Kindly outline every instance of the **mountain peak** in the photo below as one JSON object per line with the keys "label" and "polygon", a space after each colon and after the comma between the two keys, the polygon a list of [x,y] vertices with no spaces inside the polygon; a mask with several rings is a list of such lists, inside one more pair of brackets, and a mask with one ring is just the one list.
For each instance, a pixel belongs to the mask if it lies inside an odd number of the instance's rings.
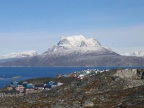
{"label": "mountain peak", "polygon": [[63,36],[62,37],[60,41],[57,45],[62,47],[62,46],[67,48],[82,47],[97,47],[101,46],[99,42],[96,40],[92,38],[88,39],[87,39],[82,35],[77,35],[75,36],[71,36],[67,37]]}
{"label": "mountain peak", "polygon": [[69,55],[77,54],[81,55],[82,54],[93,54],[97,55],[104,54],[117,54],[108,48],[101,46],[101,45],[96,39],[90,38],[86,38],[82,35],[76,35],[74,36],[70,36],[68,37],[62,36],[61,40],[55,45],[54,46],[44,53],[42,54],[48,54],[52,55],[54,54],[58,56],[59,55],[67,55],[71,54]]}
{"label": "mountain peak", "polygon": [[89,51],[87,52],[92,51],[99,50],[99,51],[105,48],[103,47],[102,47],[100,43],[96,40],[92,38],[86,39],[88,38],[86,38],[82,35],[77,35],[73,36],[69,36],[69,37],[62,36],[61,40],[56,44],[58,45],[54,45],[50,50],[49,48],[48,52],[66,52],[70,53],[75,52],[81,52],[83,53]]}

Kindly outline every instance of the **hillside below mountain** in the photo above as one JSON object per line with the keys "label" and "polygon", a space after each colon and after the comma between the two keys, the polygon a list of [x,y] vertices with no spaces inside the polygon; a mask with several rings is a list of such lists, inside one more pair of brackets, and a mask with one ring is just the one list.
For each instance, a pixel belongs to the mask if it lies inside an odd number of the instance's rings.
{"label": "hillside below mountain", "polygon": [[[64,78],[51,78],[37,79],[41,84],[44,80],[48,80],[59,81],[63,83],[64,83],[64,85],[60,87],[53,88],[53,89],[48,91],[44,91],[37,93],[27,94],[23,96],[17,97],[5,97],[0,99],[1,104],[1,108],[36,108],[34,107],[41,108],[143,108],[144,106],[144,69],[114,69],[109,71],[105,71],[101,73],[93,74],[96,72],[94,71],[87,75],[86,75],[84,79],[77,79],[72,77]],[[35,79],[31,80],[28,81],[35,81]]]}
{"label": "hillside below mountain", "polygon": [[144,58],[140,57],[132,56],[122,56],[113,51],[109,48],[104,47],[96,40],[92,38],[88,39],[81,35],[77,35],[79,36],[64,37],[55,45],[51,48],[50,48],[45,52],[39,55],[38,55],[31,57],[18,59],[16,60],[3,63],[0,64],[0,66],[144,66]]}

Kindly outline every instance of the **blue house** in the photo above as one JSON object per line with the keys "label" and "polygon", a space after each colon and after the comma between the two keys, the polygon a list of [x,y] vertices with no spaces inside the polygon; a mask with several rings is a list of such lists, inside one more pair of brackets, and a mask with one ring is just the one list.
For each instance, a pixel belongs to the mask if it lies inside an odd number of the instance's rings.
{"label": "blue house", "polygon": [[54,85],[54,82],[52,81],[50,81],[49,84],[49,85],[53,86],[51,85]]}
{"label": "blue house", "polygon": [[27,88],[33,88],[33,84],[29,83],[28,85],[27,83]]}
{"label": "blue house", "polygon": [[15,81],[13,82],[12,83],[13,88],[14,87],[18,87],[18,83],[19,82]]}

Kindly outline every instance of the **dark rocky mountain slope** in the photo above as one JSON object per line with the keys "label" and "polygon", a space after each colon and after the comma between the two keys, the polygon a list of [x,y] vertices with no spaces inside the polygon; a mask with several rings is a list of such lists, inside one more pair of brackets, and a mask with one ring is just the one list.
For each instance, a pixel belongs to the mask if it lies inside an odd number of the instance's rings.
{"label": "dark rocky mountain slope", "polygon": [[136,57],[128,57],[116,55],[86,55],[88,54],[84,55],[85,54],[81,55],[63,56],[55,57],[57,56],[51,57],[48,55],[44,57],[37,56],[30,58],[20,59],[3,63],[2,62],[1,66],[144,66],[144,58]]}

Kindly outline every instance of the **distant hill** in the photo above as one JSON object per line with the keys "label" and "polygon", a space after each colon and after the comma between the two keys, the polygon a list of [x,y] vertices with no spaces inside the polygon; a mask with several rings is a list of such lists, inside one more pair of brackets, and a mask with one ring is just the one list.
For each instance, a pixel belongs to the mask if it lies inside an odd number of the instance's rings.
{"label": "distant hill", "polygon": [[140,57],[144,57],[144,52],[140,51],[136,51],[132,53],[125,53],[120,55],[127,56],[133,56]]}
{"label": "distant hill", "polygon": [[1,56],[0,55],[0,60],[5,60],[8,59],[6,60],[11,59],[15,59],[19,58],[30,57],[38,55],[38,53],[36,51],[32,50],[31,51],[19,52],[12,52],[12,53]]}

